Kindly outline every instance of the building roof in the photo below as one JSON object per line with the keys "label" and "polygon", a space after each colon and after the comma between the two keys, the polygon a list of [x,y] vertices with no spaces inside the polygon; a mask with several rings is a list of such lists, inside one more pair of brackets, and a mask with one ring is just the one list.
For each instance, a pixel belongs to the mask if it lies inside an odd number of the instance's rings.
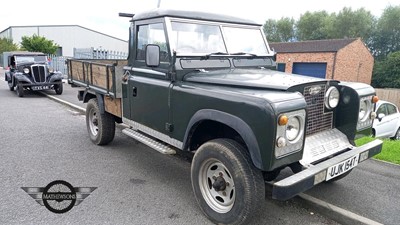
{"label": "building roof", "polygon": [[350,39],[341,39],[319,40],[312,41],[294,42],[286,42],[274,43],[270,43],[270,47],[274,49],[277,53],[298,53],[321,52],[336,52],[348,45],[356,40],[357,40],[357,38],[354,38]]}

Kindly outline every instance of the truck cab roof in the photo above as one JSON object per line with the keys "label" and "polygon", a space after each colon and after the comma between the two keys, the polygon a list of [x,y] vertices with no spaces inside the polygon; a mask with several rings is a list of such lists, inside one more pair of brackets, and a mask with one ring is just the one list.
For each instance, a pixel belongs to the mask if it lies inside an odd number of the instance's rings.
{"label": "truck cab roof", "polygon": [[188,19],[203,20],[231,23],[260,26],[262,25],[250,20],[231,16],[209,13],[205,12],[189,11],[180,10],[164,9],[157,8],[152,10],[147,11],[136,14],[132,17],[132,21],[135,21],[149,19],[164,17],[171,17]]}

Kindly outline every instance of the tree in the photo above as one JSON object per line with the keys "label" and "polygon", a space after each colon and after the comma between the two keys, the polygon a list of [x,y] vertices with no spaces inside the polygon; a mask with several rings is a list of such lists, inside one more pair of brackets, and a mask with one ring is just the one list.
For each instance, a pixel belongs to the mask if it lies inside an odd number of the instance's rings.
{"label": "tree", "polygon": [[363,8],[354,11],[350,8],[345,7],[337,14],[334,20],[333,25],[333,32],[330,36],[333,38],[356,38],[361,37],[363,40],[368,42],[372,34],[376,20],[374,16],[368,11]]}
{"label": "tree", "polygon": [[14,44],[12,40],[7,38],[0,38],[0,54],[4,52],[13,51],[14,51],[18,50],[18,46],[15,44]]}
{"label": "tree", "polygon": [[398,52],[390,53],[388,56],[385,60],[379,61],[375,63],[373,73],[372,82],[372,86],[376,88],[400,88],[400,51],[396,51]]}
{"label": "tree", "polygon": [[369,46],[372,50],[373,55],[379,60],[384,59],[390,52],[400,51],[400,6],[390,6],[386,7],[380,18],[378,19],[376,29],[371,39],[371,43],[369,43]]}
{"label": "tree", "polygon": [[23,36],[22,39],[21,46],[28,51],[35,52],[42,52],[48,54],[55,54],[58,48],[58,47],[57,43],[56,45],[53,40],[49,40],[44,37],[34,35],[30,37],[26,36]]}
{"label": "tree", "polygon": [[335,18],[335,14],[329,14],[325,11],[311,12],[307,11],[303,16],[302,14],[296,24],[297,30],[297,35],[298,40],[302,41],[307,40],[315,40],[330,39],[332,34],[334,18]]}
{"label": "tree", "polygon": [[284,17],[277,21],[272,19],[267,20],[263,27],[268,41],[273,42],[286,42],[293,41],[295,38],[295,34],[294,30],[295,24],[295,20],[292,18]]}

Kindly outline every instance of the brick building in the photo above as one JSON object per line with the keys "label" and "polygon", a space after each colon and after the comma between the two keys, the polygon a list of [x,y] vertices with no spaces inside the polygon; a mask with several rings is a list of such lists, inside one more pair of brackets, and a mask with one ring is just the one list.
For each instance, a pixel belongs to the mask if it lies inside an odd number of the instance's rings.
{"label": "brick building", "polygon": [[270,45],[277,53],[277,58],[278,70],[286,72],[336,80],[361,82],[370,84],[371,80],[374,61],[373,57],[369,50],[359,37],[358,39],[339,39],[281,43],[270,43]]}

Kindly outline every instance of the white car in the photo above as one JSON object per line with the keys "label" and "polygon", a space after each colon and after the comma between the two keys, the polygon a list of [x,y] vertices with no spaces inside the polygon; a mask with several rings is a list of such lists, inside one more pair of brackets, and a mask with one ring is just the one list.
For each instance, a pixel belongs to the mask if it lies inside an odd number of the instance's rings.
{"label": "white car", "polygon": [[397,140],[400,140],[400,114],[397,106],[389,102],[380,100],[377,103],[375,111],[377,116],[373,123],[373,134],[375,137],[390,138]]}

